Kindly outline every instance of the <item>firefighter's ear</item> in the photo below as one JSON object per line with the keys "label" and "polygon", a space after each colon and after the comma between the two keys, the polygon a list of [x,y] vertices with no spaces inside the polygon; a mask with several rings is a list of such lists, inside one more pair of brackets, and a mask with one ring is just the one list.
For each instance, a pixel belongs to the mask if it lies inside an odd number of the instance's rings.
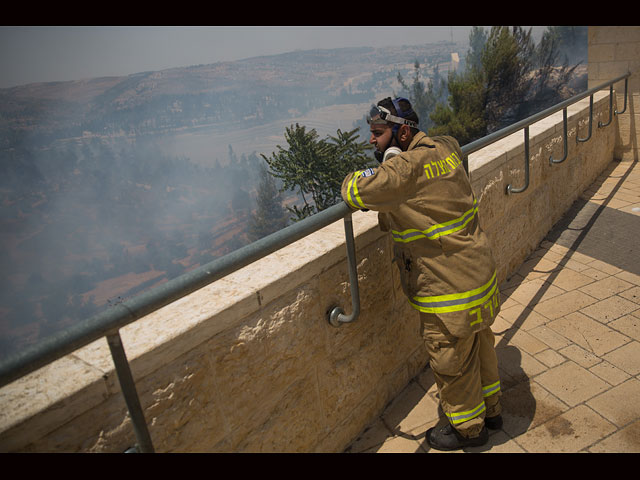
{"label": "firefighter's ear", "polygon": [[409,126],[407,125],[402,125],[399,130],[398,133],[398,138],[400,143],[404,145],[405,144],[409,144],[412,138],[411,130]]}

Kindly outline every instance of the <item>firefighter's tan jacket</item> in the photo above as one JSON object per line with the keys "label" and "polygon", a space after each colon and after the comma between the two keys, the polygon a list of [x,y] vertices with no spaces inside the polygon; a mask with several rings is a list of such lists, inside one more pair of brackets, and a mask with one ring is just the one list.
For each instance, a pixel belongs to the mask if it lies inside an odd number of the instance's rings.
{"label": "firefighter's tan jacket", "polygon": [[450,136],[430,137],[419,131],[406,151],[387,160],[378,167],[352,173],[346,177],[342,185],[342,197],[353,209],[369,209],[379,212],[379,226],[384,231],[390,231],[394,242],[394,257],[400,272],[403,289],[413,307],[422,312],[436,314],[454,336],[464,337],[491,325],[499,310],[499,298],[495,264],[486,236],[479,226],[477,203],[462,163],[462,154],[458,142]]}

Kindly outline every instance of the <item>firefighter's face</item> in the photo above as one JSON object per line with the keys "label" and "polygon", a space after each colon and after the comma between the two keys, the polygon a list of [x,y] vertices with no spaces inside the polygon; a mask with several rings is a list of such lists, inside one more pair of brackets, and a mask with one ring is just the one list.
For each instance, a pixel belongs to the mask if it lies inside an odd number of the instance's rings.
{"label": "firefighter's face", "polygon": [[371,135],[370,139],[370,143],[374,145],[378,151],[383,152],[389,147],[391,146],[392,137],[392,129],[389,125],[373,124],[370,128]]}

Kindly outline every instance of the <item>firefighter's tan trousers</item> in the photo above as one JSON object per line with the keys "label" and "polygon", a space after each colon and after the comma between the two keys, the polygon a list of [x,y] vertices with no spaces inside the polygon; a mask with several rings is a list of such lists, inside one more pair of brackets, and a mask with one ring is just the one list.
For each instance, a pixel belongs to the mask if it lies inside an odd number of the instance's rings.
{"label": "firefighter's tan trousers", "polygon": [[439,392],[441,408],[453,426],[465,437],[474,437],[479,434],[484,424],[485,416],[492,417],[502,413],[499,399],[501,395],[494,335],[490,328],[486,328],[466,338],[458,338],[451,335],[442,322],[433,314],[420,313],[422,333],[430,359],[430,363]]}

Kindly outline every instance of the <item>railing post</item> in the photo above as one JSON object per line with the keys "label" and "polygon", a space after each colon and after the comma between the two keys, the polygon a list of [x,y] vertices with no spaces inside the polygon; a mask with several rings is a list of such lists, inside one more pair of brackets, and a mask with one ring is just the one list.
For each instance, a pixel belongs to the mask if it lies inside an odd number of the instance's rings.
{"label": "railing post", "polygon": [[[592,134],[593,112],[593,95],[590,95],[590,100],[589,119],[588,136],[585,138],[579,138],[577,134],[576,133],[576,138],[577,142],[585,142],[589,140],[591,138]],[[577,127],[576,130],[577,132]]]}
{"label": "railing post", "polygon": [[612,82],[609,88],[610,91],[609,96],[609,118],[608,123],[604,124],[600,121],[599,120],[598,126],[602,128],[607,126],[612,122],[613,114],[613,84]]}
{"label": "railing post", "polygon": [[529,183],[529,127],[528,125],[524,127],[524,151],[525,159],[524,182],[525,180],[524,186],[519,188],[514,188],[510,183],[507,187],[506,192],[507,194],[518,193],[524,192],[528,187]]}
{"label": "railing post", "polygon": [[568,155],[568,138],[567,115],[567,109],[566,106],[563,110],[563,142],[564,154],[561,160],[554,160],[552,154],[549,158],[550,165],[561,163],[565,161]]}
{"label": "railing post", "polygon": [[355,246],[352,222],[352,214],[350,213],[344,217],[344,221],[347,255],[352,306],[352,315],[346,316],[343,309],[337,306],[330,309],[328,313],[329,322],[332,326],[337,327],[344,323],[350,323],[356,320],[359,314],[360,305]]}
{"label": "railing post", "polygon": [[121,338],[118,331],[107,335],[107,339],[112,356],[123,395],[129,411],[134,430],[138,443],[137,447],[141,453],[154,453],[154,449],[143,412],[135,386],[128,361],[122,343]]}
{"label": "railing post", "polygon": [[621,114],[625,112],[627,107],[627,103],[628,85],[628,77],[626,77],[625,80],[624,102],[624,106],[623,110],[619,112],[616,109],[615,113],[616,115]]}

